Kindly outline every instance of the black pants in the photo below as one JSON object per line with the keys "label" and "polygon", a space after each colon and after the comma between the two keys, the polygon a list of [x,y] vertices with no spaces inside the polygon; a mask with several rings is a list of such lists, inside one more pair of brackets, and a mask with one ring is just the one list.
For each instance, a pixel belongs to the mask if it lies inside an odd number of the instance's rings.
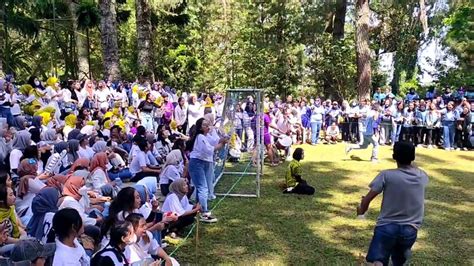
{"label": "black pants", "polygon": [[414,143],[414,131],[413,127],[406,127],[402,126],[401,133],[402,138],[400,138],[404,141],[407,141],[413,143]]}
{"label": "black pants", "polygon": [[426,134],[425,143],[427,145],[433,145],[434,141],[433,138],[433,133],[434,129],[432,128],[425,128],[425,136]]}
{"label": "black pants", "polygon": [[194,222],[196,214],[194,213],[195,214],[191,214],[183,216],[179,216],[177,221],[170,223],[168,228],[168,232],[173,232],[180,231],[184,228],[190,225]]}
{"label": "black pants", "polygon": [[142,172],[144,171],[137,173],[132,177],[130,181],[133,182],[137,182],[145,177],[152,176],[156,177],[159,181],[159,173],[153,172]]}
{"label": "black pants", "polygon": [[160,184],[160,189],[161,193],[163,196],[167,196],[169,193],[169,191],[170,183],[166,184]]}
{"label": "black pants", "polygon": [[284,193],[290,193],[308,195],[312,195],[315,193],[315,189],[312,186],[308,185],[306,181],[304,180],[301,181],[303,182],[299,182],[291,191],[292,192],[287,192],[287,190],[284,190]]}
{"label": "black pants", "polygon": [[351,141],[350,130],[350,125],[348,121],[344,121],[346,122],[341,123],[341,127],[342,139],[343,141],[347,141],[347,142]]}

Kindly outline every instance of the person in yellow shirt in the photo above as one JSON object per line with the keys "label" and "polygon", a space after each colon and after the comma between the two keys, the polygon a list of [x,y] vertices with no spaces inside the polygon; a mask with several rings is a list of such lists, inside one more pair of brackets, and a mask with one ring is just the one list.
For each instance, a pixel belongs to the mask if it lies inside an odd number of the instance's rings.
{"label": "person in yellow shirt", "polygon": [[308,185],[306,181],[302,179],[301,173],[302,175],[301,165],[300,161],[304,158],[304,150],[301,148],[296,148],[293,154],[293,159],[290,163],[287,170],[286,175],[286,184],[287,188],[282,193],[291,193],[309,195],[314,195],[315,190],[312,186]]}

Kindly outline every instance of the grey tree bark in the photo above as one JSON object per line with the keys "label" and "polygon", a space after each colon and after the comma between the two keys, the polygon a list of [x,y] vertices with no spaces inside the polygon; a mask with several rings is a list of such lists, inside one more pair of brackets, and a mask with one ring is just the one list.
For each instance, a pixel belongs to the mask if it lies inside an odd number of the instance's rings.
{"label": "grey tree bark", "polygon": [[356,46],[357,68],[357,72],[358,80],[357,84],[358,94],[359,99],[366,99],[370,97],[371,83],[371,64],[370,57],[371,53],[369,45],[369,17],[370,13],[369,4],[369,0],[357,0],[356,5]]}
{"label": "grey tree bark", "polygon": [[99,0],[99,6],[101,17],[100,28],[104,70],[105,78],[109,80],[117,80],[120,78],[119,59],[118,37],[117,30],[116,7],[116,0]]}
{"label": "grey tree bark", "polygon": [[347,0],[338,0],[336,4],[336,8],[334,16],[333,29],[333,38],[336,39],[343,39],[344,37],[344,31],[345,19],[347,7]]}
{"label": "grey tree bark", "polygon": [[135,0],[136,12],[137,43],[138,55],[138,67],[139,75],[145,78],[150,80],[154,80],[153,68],[152,37],[151,13],[150,0]]}
{"label": "grey tree bark", "polygon": [[73,24],[75,44],[76,48],[77,56],[77,71],[78,79],[81,80],[85,79],[89,77],[90,69],[88,58],[88,50],[87,43],[85,40],[84,35],[79,32],[76,13],[77,5],[74,1],[70,0],[69,5],[70,12],[73,19]]}

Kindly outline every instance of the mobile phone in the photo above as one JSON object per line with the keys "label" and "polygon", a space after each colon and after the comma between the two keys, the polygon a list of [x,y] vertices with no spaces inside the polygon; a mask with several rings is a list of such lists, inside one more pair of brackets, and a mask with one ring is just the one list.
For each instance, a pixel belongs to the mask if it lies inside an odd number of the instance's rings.
{"label": "mobile phone", "polygon": [[163,213],[159,212],[158,211],[155,215],[155,222],[161,222],[163,218]]}

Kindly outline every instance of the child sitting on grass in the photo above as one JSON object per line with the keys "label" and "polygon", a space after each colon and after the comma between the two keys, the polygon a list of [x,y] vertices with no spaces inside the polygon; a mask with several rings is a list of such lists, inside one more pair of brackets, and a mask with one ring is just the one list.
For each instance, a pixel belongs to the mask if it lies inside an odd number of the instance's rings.
{"label": "child sitting on grass", "polygon": [[302,179],[301,174],[301,165],[300,160],[304,159],[304,150],[301,148],[296,148],[293,154],[293,159],[290,163],[287,170],[286,175],[286,184],[287,188],[282,193],[292,193],[308,195],[314,195],[315,189],[309,185],[308,185],[306,181]]}

